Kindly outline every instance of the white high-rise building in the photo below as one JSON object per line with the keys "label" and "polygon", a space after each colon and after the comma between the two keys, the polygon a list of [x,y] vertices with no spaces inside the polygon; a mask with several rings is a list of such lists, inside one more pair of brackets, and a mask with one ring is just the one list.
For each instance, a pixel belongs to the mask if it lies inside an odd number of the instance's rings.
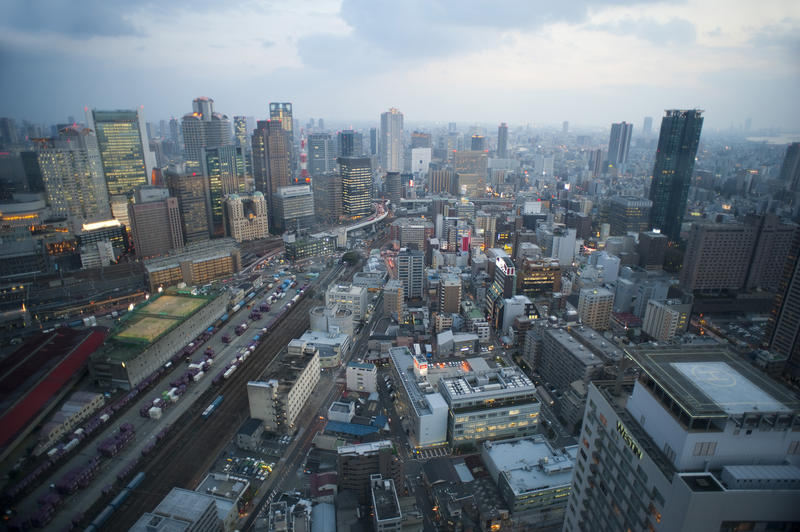
{"label": "white high-rise building", "polygon": [[399,172],[403,171],[403,114],[395,108],[391,108],[390,110],[381,114],[381,123],[380,162],[384,171],[391,172]]}
{"label": "white high-rise building", "polygon": [[792,530],[800,520],[800,401],[797,396],[722,346],[679,346],[641,348],[629,354],[639,368],[638,379],[633,385],[611,382],[591,382],[563,531],[567,532],[586,531],[623,531],[692,532],[748,530]]}

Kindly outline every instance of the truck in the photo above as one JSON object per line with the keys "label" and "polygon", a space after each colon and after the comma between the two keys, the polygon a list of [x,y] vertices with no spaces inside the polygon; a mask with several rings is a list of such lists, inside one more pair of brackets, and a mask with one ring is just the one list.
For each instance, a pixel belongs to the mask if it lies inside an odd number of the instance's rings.
{"label": "truck", "polygon": [[253,310],[250,314],[250,319],[256,321],[256,320],[260,320],[262,318],[262,314],[258,311],[257,310]]}
{"label": "truck", "polygon": [[242,323],[236,327],[235,330],[235,334],[239,336],[243,334],[247,328],[247,323]]}
{"label": "truck", "polygon": [[267,312],[270,310],[270,306],[265,302],[262,302],[259,307],[259,311],[263,312]]}
{"label": "truck", "polygon": [[230,334],[226,333],[222,335],[221,340],[223,343],[227,344],[231,342],[231,339]]}
{"label": "truck", "polygon": [[204,351],[204,355],[209,358],[213,358],[215,356],[215,352],[213,348],[209,347]]}

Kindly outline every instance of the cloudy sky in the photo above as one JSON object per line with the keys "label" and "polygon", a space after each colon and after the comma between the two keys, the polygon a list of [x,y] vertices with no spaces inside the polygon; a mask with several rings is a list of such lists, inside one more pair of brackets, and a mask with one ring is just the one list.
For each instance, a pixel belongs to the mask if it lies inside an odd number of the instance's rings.
{"label": "cloudy sky", "polygon": [[704,108],[707,127],[727,129],[752,117],[754,128],[777,127],[790,131],[800,131],[800,2],[794,0],[689,0],[678,2],[619,0],[386,0],[245,1],[6,0],[0,26],[0,115],[48,123],[81,116],[83,108],[130,108],[143,105],[149,121],[189,112],[194,96],[212,96],[220,113],[265,117],[269,101],[292,101],[298,118],[321,117],[331,121],[377,121],[379,113],[393,105],[405,113],[406,121],[498,122],[544,124],[604,125],[625,119],[639,126],[643,116],[660,116],[664,108]]}

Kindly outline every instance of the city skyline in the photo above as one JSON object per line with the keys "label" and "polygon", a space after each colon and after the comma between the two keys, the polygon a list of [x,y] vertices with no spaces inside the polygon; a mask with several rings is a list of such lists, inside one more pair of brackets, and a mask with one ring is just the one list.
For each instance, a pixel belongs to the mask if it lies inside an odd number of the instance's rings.
{"label": "city skyline", "polygon": [[[13,2],[0,41],[7,74],[1,84],[5,97],[0,114],[42,122],[79,115],[84,106],[101,109],[143,107],[151,119],[178,115],[186,109],[186,102],[200,94],[211,96],[229,115],[267,116],[269,101],[292,101],[299,117],[375,122],[387,107],[401,108],[411,124],[420,120],[556,124],[568,119],[571,124],[607,124],[624,119],[636,123],[667,108],[704,108],[712,130],[739,127],[752,117],[752,129],[795,129],[800,106],[792,95],[800,79],[796,60],[799,7],[789,2],[722,5],[707,0],[673,4],[609,5],[564,7],[502,3],[489,14],[465,6],[407,3],[402,6],[363,6],[348,0],[301,7],[234,5],[224,7],[173,5],[155,20],[145,4],[133,9],[104,3],[85,13],[54,3],[46,9]],[[196,29],[213,23],[216,30],[199,42],[191,37]],[[337,74],[349,76],[351,90],[342,91]],[[397,83],[398,79],[427,79],[425,84]],[[264,37],[265,18],[274,30]]]}

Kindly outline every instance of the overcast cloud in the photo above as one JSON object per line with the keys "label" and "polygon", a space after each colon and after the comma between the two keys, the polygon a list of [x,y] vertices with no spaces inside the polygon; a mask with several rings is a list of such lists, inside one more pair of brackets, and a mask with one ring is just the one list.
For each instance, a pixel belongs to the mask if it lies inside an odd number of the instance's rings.
{"label": "overcast cloud", "polygon": [[299,2],[125,1],[121,0],[61,1],[7,0],[0,26],[0,115],[49,123],[81,115],[83,107],[129,109],[143,104],[149,121],[188,113],[194,96],[212,96],[220,113],[265,117],[269,101],[292,101],[298,118],[318,117],[342,121],[377,121],[379,113],[392,106],[402,109],[408,121],[441,121],[555,124],[567,119],[573,124],[602,125],[625,119],[640,125],[642,116],[660,116],[664,108],[697,107],[705,109],[707,127],[726,128],[752,117],[754,129],[774,126],[793,131],[800,129],[800,9],[798,1],[692,0],[681,2],[499,0],[397,1],[356,0]]}

